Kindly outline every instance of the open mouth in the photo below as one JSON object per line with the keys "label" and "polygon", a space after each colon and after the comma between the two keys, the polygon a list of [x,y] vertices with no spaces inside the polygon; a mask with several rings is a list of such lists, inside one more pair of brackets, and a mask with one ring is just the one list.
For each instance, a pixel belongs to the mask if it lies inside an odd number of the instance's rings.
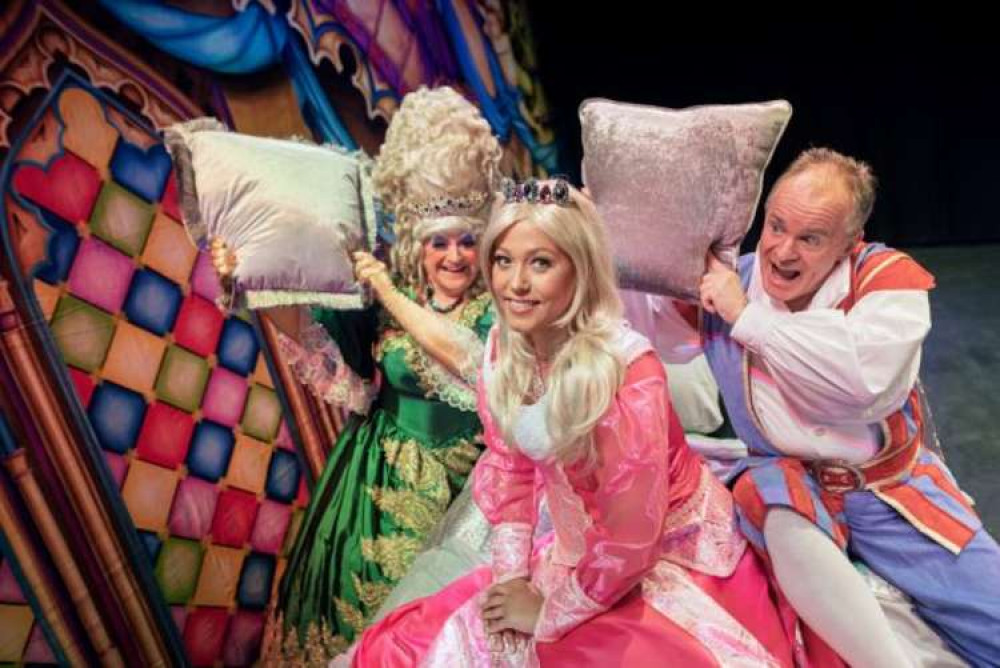
{"label": "open mouth", "polygon": [[447,273],[459,275],[466,275],[469,271],[469,265],[461,265],[440,265],[440,271]]}
{"label": "open mouth", "polygon": [[771,262],[771,272],[773,276],[784,282],[791,282],[797,279],[801,274],[800,270],[788,269],[783,269]]}
{"label": "open mouth", "polygon": [[535,307],[541,303],[537,300],[506,298],[504,299],[511,314],[520,315],[527,314]]}

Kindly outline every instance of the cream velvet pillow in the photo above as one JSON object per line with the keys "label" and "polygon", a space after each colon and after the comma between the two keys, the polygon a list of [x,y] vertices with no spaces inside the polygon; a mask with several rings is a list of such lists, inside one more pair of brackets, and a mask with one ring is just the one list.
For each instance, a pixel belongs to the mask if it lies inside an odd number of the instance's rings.
{"label": "cream velvet pillow", "polygon": [[704,272],[706,251],[713,248],[735,267],[739,246],[753,220],[761,190],[764,171],[791,116],[791,105],[784,100],[753,104],[703,106],[677,110],[594,99],[584,101],[580,108],[583,150],[583,179],[607,226],[623,287],[692,300],[697,299],[700,278]]}
{"label": "cream velvet pillow", "polygon": [[216,119],[199,119],[171,126],[163,133],[177,170],[180,201],[186,227],[197,245],[219,235],[237,253],[238,265],[234,274],[234,289],[250,308],[297,304],[311,304],[335,308],[363,308],[366,295],[354,280],[350,252],[374,247],[376,224],[368,161],[362,155],[300,141],[263,138],[231,132]]}

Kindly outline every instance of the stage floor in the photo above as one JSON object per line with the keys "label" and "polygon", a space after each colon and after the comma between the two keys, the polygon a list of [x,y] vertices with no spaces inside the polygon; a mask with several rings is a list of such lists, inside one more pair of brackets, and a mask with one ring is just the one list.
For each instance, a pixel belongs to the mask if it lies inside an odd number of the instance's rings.
{"label": "stage floor", "polygon": [[1000,537],[1000,309],[996,306],[1000,301],[1000,245],[914,248],[907,250],[937,277],[937,288],[931,292],[932,330],[925,346],[921,372],[947,462],[963,487],[975,500],[980,513],[994,537]]}

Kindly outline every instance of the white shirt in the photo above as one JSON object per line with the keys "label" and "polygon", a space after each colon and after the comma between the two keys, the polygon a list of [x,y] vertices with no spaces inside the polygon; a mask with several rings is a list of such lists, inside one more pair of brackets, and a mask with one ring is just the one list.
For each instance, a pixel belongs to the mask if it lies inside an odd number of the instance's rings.
{"label": "white shirt", "polygon": [[[758,264],[754,266],[747,295],[749,303],[732,327],[731,336],[749,351],[751,369],[750,392],[754,411],[767,439],[785,454],[804,459],[843,459],[853,463],[865,462],[881,445],[881,420],[901,408],[916,380],[920,364],[922,343],[930,328],[930,310],[926,290],[883,290],[864,295],[847,314],[835,307],[850,293],[850,262],[842,260],[824,282],[806,309],[792,314],[783,303],[771,298],[764,290]],[[700,335],[677,312],[669,298],[623,292],[629,315],[636,314],[634,327],[648,336],[665,362],[683,362],[700,352]]]}

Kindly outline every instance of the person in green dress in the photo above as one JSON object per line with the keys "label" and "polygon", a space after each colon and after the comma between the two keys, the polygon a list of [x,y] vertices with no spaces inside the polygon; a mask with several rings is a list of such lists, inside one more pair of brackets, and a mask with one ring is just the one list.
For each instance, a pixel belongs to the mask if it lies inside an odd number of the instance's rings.
{"label": "person in green dress", "polygon": [[[500,146],[477,109],[451,88],[422,89],[406,96],[392,119],[372,172],[374,186],[384,211],[393,216],[396,241],[391,250],[391,269],[367,252],[354,253],[357,280],[370,286],[376,304],[363,311],[272,309],[267,313],[279,329],[281,355],[318,397],[348,407],[351,413],[314,488],[280,586],[277,613],[268,623],[265,664],[323,665],[359,635],[419,551],[426,538],[463,487],[483,447],[474,390],[485,338],[493,322],[493,309],[478,272],[477,238],[486,223],[501,154]],[[230,275],[239,259],[221,244],[213,244],[213,258],[220,275]]]}

